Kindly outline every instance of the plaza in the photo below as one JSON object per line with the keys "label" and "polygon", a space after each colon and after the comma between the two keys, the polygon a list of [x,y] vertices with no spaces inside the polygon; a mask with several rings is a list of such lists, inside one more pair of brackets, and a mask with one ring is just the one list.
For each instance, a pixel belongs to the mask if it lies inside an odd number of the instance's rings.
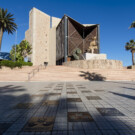
{"label": "plaza", "polygon": [[96,81],[92,82],[77,82],[70,81],[66,82],[6,82],[0,83],[0,134],[7,135],[134,135],[135,133],[135,94],[135,83],[130,81],[126,82],[118,82],[113,81],[107,82]]}

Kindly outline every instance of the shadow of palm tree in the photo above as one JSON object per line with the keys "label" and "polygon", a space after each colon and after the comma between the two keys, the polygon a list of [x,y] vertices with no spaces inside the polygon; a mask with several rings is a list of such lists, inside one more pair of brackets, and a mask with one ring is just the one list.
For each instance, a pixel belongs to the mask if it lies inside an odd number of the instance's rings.
{"label": "shadow of palm tree", "polygon": [[95,81],[105,81],[106,79],[106,77],[104,77],[100,74],[87,72],[81,71],[80,71],[82,74],[80,76],[85,78],[86,80]]}
{"label": "shadow of palm tree", "polygon": [[[25,89],[22,84],[22,86],[18,86],[12,85],[7,85],[0,87],[2,91],[0,94],[0,130],[1,128],[0,133],[1,134],[8,131],[9,127],[12,132],[8,134],[13,134],[21,135],[26,133],[27,134],[33,134],[33,132],[28,132],[24,131],[24,128],[28,122],[32,117],[44,118],[49,117],[54,117],[55,119],[54,123],[53,124],[53,129],[49,132],[41,132],[42,127],[38,127],[38,132],[35,131],[34,134],[46,134],[50,135],[55,134],[63,134],[68,135],[72,134],[76,135],[81,134],[81,135],[100,134],[112,134],[119,135],[119,132],[123,132],[123,135],[127,130],[127,128],[129,128],[133,129],[134,127],[131,125],[122,124],[124,123],[118,119],[111,117],[102,116],[94,106],[87,108],[83,103],[83,99],[82,102],[68,102],[67,99],[68,96],[55,96],[50,94],[54,93],[58,93],[60,92],[53,89],[55,88],[50,88],[53,90],[47,92],[40,89],[36,90],[36,92],[32,93],[28,93],[27,89]],[[93,119],[93,121],[89,122],[69,122],[68,119],[68,112],[80,112],[89,112]],[[23,103],[35,103],[33,107],[29,109],[14,109],[13,107],[20,102]],[[58,104],[54,105],[47,105],[43,106],[42,104],[46,101],[50,101],[52,100],[58,100],[59,102]],[[20,94],[16,95],[14,93],[17,92],[21,92]],[[37,98],[40,100],[34,100],[34,102],[33,102],[33,98]],[[44,122],[44,125],[48,124],[52,124]],[[82,91],[80,90],[75,88],[76,91]],[[126,129],[125,131],[123,128],[127,127]],[[32,96],[34,93],[36,96]],[[40,95],[42,96],[40,97],[36,97]],[[4,92],[4,89],[8,89],[6,90]],[[35,128],[33,131],[37,128],[35,126]],[[30,125],[30,127],[32,126],[34,125]],[[39,120],[42,121],[42,119]],[[66,91],[67,93],[67,88]],[[22,92],[23,89],[23,94]],[[80,118],[80,113],[79,116]]]}
{"label": "shadow of palm tree", "polygon": [[120,97],[128,98],[134,100],[135,100],[135,96],[131,96],[126,94],[122,94],[114,92],[109,92],[115,95],[122,96]]}

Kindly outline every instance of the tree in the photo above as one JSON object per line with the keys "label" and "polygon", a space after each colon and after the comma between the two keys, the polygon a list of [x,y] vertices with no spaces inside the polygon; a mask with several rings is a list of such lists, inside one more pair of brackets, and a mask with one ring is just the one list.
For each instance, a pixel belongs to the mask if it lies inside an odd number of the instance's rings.
{"label": "tree", "polygon": [[5,10],[2,8],[0,8],[0,51],[1,49],[2,40],[3,34],[4,32],[8,32],[9,35],[11,33],[12,35],[15,30],[16,32],[17,26],[14,22],[14,18],[12,18],[13,16],[14,15],[10,13],[9,14],[7,9]]}
{"label": "tree", "polygon": [[135,47],[135,41],[134,40],[130,40],[130,41],[126,43],[125,48],[126,50],[130,50],[132,54],[132,64],[135,65],[134,57]]}
{"label": "tree", "polygon": [[130,26],[129,28],[135,28],[135,21],[133,21]]}
{"label": "tree", "polygon": [[[22,42],[18,45],[13,45],[11,50],[10,53],[10,57],[12,60],[19,61],[24,61],[24,58],[31,54],[32,54],[32,48],[29,42],[25,40],[21,41]],[[16,60],[15,58],[16,56]]]}

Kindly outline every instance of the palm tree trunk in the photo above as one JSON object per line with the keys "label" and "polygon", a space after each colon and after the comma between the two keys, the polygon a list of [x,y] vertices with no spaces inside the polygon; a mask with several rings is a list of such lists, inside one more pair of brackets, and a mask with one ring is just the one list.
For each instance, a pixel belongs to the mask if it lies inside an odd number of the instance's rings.
{"label": "palm tree trunk", "polygon": [[132,51],[132,61],[133,65],[135,65],[134,58],[134,51]]}
{"label": "palm tree trunk", "polygon": [[1,27],[0,32],[0,50],[1,52],[1,47],[3,34],[3,29]]}

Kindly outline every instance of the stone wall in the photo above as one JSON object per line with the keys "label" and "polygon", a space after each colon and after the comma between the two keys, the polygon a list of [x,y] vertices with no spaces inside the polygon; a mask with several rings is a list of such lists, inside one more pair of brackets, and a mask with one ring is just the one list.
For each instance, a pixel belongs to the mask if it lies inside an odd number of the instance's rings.
{"label": "stone wall", "polygon": [[54,27],[50,29],[50,39],[49,52],[49,65],[56,65],[56,27]]}
{"label": "stone wall", "polygon": [[88,69],[123,69],[123,65],[121,61],[115,60],[79,60],[75,61],[71,61],[63,63],[64,66],[79,68]]}
{"label": "stone wall", "polygon": [[60,23],[61,19],[60,18],[52,17],[52,27],[58,27],[56,26]]}
{"label": "stone wall", "polygon": [[34,65],[36,65],[44,64],[44,62],[48,62],[49,60],[49,40],[50,24],[50,16],[36,9],[34,9],[34,27],[33,25],[34,33],[34,41],[33,46],[34,52],[33,50],[33,55],[34,61],[33,59]]}
{"label": "stone wall", "polygon": [[61,19],[60,18],[52,17],[51,24],[52,22],[52,28],[50,28],[50,16],[39,10],[35,8],[34,8],[30,11],[29,16],[29,28],[25,33],[25,39],[30,42],[30,43],[32,46],[32,53],[30,57],[31,61],[34,64],[32,65],[37,65],[44,64],[44,62],[48,62],[50,66],[51,65],[55,65],[56,63],[56,28]]}

